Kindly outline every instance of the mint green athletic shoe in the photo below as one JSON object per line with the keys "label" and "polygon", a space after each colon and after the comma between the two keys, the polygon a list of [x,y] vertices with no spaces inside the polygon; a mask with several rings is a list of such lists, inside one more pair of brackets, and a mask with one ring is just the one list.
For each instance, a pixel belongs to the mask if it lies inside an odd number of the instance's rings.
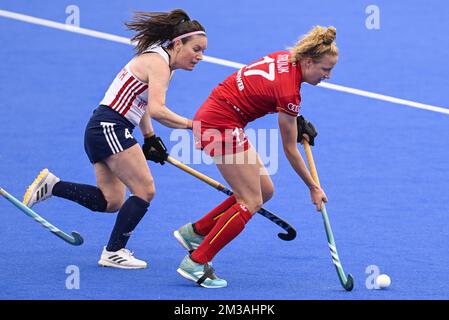
{"label": "mint green athletic shoe", "polygon": [[198,248],[198,247],[201,243],[203,241],[204,237],[199,235],[194,232],[192,223],[187,223],[187,224],[179,228],[178,230],[174,231],[174,235],[175,237],[181,245],[191,253],[193,251]]}
{"label": "mint green athletic shoe", "polygon": [[206,288],[222,288],[227,286],[227,281],[223,279],[218,278],[214,273],[214,269],[208,264],[199,264],[195,262],[187,254],[182,261],[177,271],[180,275],[187,279],[195,282],[199,285]]}

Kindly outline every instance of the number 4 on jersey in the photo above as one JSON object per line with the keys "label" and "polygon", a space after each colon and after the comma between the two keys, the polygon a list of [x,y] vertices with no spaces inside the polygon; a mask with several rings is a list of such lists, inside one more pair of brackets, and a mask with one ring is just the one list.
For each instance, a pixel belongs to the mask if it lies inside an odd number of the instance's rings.
{"label": "number 4 on jersey", "polygon": [[[265,56],[261,61],[254,63],[250,65],[246,66],[246,70],[244,73],[245,76],[259,75],[265,78],[270,81],[274,81],[275,77],[275,66],[274,59],[267,56]],[[261,70],[257,69],[253,70],[247,70],[262,64],[268,64],[268,72]]]}
{"label": "number 4 on jersey", "polygon": [[133,138],[133,137],[129,131],[127,127],[125,130],[125,137],[126,139]]}

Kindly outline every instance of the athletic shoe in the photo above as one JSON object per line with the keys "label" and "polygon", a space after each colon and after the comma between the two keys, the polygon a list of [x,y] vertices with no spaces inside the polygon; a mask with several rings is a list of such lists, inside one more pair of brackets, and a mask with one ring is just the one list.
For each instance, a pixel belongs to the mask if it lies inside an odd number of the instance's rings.
{"label": "athletic shoe", "polygon": [[125,269],[142,269],[147,268],[147,263],[134,257],[132,252],[129,250],[124,248],[114,252],[107,251],[105,246],[102,253],[99,262],[97,263],[101,266],[107,267],[111,267]]}
{"label": "athletic shoe", "polygon": [[187,255],[182,261],[177,271],[180,275],[187,279],[195,282],[201,286],[207,288],[221,288],[227,286],[227,281],[223,279],[218,278],[214,273],[214,269],[208,264],[199,264],[195,262]]}
{"label": "athletic shoe", "polygon": [[39,202],[46,200],[52,196],[52,192],[54,185],[61,180],[53,174],[46,168],[42,170],[32,184],[28,187],[23,199],[23,204],[30,208]]}
{"label": "athletic shoe", "polygon": [[175,237],[182,246],[190,252],[198,248],[199,244],[200,245],[204,238],[204,236],[198,235],[198,234],[194,232],[192,223],[187,223],[187,224],[179,228],[178,230],[174,231],[174,235]]}

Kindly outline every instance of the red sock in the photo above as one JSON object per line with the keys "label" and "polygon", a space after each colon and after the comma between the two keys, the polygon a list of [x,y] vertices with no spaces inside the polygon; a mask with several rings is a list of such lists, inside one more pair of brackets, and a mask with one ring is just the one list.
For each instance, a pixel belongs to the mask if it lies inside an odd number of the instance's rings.
{"label": "red sock", "polygon": [[202,218],[193,224],[194,231],[198,234],[204,236],[208,234],[212,229],[215,225],[222,214],[226,211],[233,205],[237,202],[234,196],[231,196],[207,214]]}
{"label": "red sock", "polygon": [[244,228],[246,223],[251,219],[252,215],[246,208],[238,203],[236,203],[225,212],[220,217],[215,225],[196,250],[191,254],[191,258],[197,263],[204,264],[211,261],[216,254],[227,244],[237,236]]}

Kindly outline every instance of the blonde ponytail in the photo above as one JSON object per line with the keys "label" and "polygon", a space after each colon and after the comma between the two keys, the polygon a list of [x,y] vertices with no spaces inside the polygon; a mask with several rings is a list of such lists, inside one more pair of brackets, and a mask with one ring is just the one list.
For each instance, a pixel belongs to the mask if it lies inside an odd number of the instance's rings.
{"label": "blonde ponytail", "polygon": [[336,36],[336,28],[332,26],[328,27],[319,26],[315,26],[305,35],[298,41],[294,47],[290,49],[293,54],[291,60],[295,62],[302,59],[307,57],[311,58],[316,61],[320,60],[326,54],[334,56],[338,56],[338,49],[335,42]]}

